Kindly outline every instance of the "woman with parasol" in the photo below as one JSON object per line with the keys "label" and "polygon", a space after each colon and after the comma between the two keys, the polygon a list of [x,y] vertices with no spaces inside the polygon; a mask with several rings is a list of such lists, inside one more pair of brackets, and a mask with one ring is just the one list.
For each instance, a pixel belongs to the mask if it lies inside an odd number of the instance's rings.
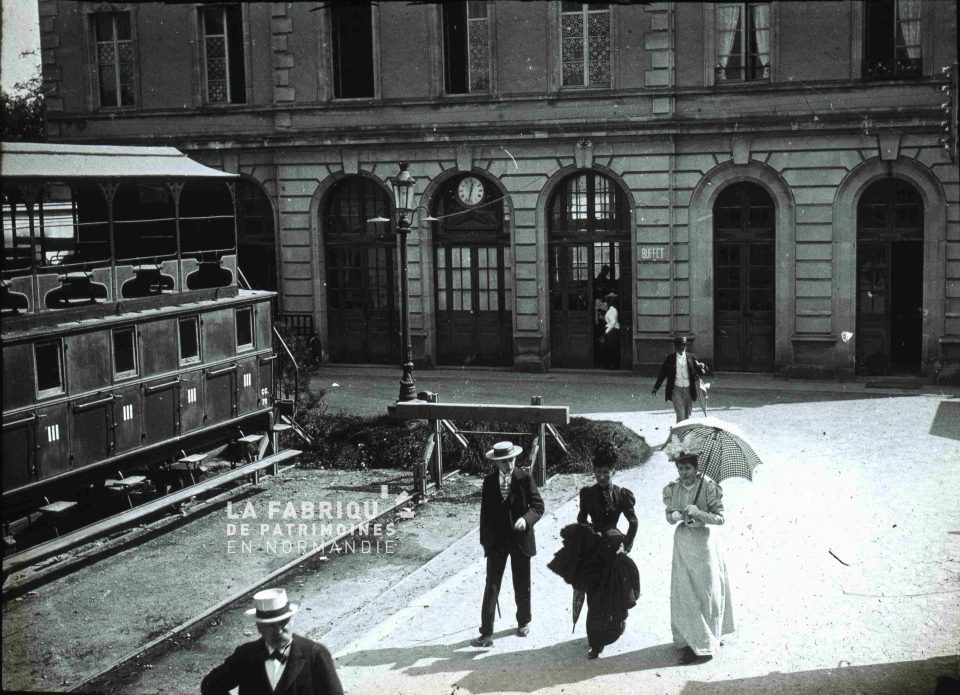
{"label": "woman with parasol", "polygon": [[681,650],[680,663],[685,664],[707,661],[718,652],[722,635],[735,632],[729,580],[717,532],[709,527],[724,524],[721,487],[705,475],[698,475],[699,449],[693,444],[685,444],[674,438],[665,448],[668,457],[676,463],[679,478],[664,487],[663,494],[667,522],[673,524],[682,522],[675,531],[671,583],[671,623],[674,645]]}

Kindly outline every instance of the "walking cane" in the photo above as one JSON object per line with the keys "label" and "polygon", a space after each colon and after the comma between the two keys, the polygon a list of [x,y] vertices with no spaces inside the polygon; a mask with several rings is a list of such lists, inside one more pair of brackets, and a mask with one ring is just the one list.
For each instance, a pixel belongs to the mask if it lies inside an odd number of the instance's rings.
{"label": "walking cane", "polygon": [[498,618],[502,619],[502,615],[500,609],[499,603],[499,599],[497,599],[496,604],[497,608]]}

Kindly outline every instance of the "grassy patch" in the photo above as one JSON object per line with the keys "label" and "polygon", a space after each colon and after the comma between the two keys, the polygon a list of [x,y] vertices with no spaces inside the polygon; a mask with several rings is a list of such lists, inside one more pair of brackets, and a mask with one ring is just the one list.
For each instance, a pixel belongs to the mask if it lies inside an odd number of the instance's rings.
{"label": "grassy patch", "polygon": [[[327,412],[322,403],[298,415],[298,420],[315,441],[314,445],[306,449],[301,460],[302,467],[349,470],[377,468],[410,468],[420,459],[430,431],[426,421],[401,422],[386,416],[361,416]],[[574,417],[569,425],[557,427],[570,450],[566,455],[551,436],[547,436],[547,467],[550,472],[591,472],[593,453],[601,443],[611,443],[616,449],[620,469],[642,464],[650,457],[651,451],[644,438],[618,422],[598,421]],[[483,455],[496,441],[511,440],[525,448],[520,461],[525,461],[531,445],[533,426],[513,423],[457,422],[459,429],[486,433],[466,435],[469,445],[465,450],[446,431],[442,436],[444,469],[451,470],[460,468],[475,472],[484,472],[492,468]]]}

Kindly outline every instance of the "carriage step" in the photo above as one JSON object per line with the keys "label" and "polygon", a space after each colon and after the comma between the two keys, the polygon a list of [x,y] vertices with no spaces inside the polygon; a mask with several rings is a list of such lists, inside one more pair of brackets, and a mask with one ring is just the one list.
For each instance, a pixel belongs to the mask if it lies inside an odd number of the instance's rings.
{"label": "carriage step", "polygon": [[39,508],[39,511],[47,515],[54,516],[60,516],[78,505],[76,501],[54,501],[56,502],[49,503]]}

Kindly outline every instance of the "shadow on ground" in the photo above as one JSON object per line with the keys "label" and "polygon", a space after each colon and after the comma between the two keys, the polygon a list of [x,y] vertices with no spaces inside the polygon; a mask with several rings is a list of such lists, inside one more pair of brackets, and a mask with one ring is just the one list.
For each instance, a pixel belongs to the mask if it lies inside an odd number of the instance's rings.
{"label": "shadow on ground", "polygon": [[944,400],[940,402],[937,412],[931,425],[930,432],[931,435],[960,440],[960,400]]}
{"label": "shadow on ground", "polygon": [[[428,676],[448,672],[471,671],[455,684],[471,693],[496,693],[508,691],[532,692],[556,686],[572,685],[605,675],[629,673],[677,666],[678,653],[672,644],[664,644],[593,660],[587,660],[587,641],[583,637],[536,649],[497,653],[473,648],[467,640],[449,644],[436,644],[362,651],[343,657],[351,667],[393,664],[393,670],[402,670],[410,677]],[[514,634],[512,629],[493,634],[494,639]],[[415,665],[422,660],[431,662],[421,666]],[[543,668],[543,664],[551,664],[550,668]]]}
{"label": "shadow on ground", "polygon": [[924,660],[860,666],[847,666],[829,669],[788,673],[775,672],[759,677],[707,682],[690,681],[681,691],[682,695],[738,695],[742,693],[774,693],[778,695],[811,694],[823,695],[859,693],[869,693],[873,695],[933,695],[939,677],[957,673],[958,655]]}

